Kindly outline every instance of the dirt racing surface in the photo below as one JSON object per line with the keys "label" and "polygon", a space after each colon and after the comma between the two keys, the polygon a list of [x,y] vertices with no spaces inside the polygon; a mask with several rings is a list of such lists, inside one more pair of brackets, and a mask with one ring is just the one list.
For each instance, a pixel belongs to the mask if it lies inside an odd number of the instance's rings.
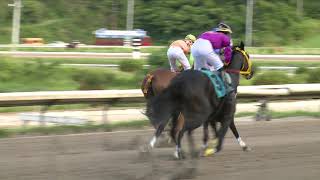
{"label": "dirt racing surface", "polygon": [[[245,142],[253,149],[249,152],[243,152],[229,131],[222,151],[212,157],[202,157],[198,159],[192,159],[188,157],[187,140],[182,141],[188,158],[184,160],[175,160],[173,156],[174,146],[158,147],[150,153],[139,153],[139,147],[148,141],[152,135],[152,130],[106,133],[95,133],[76,135],[18,138],[0,139],[0,180],[128,180],[136,179],[153,180],[194,179],[237,180],[241,179],[268,180],[286,179],[295,180],[318,180],[320,176],[320,119],[298,118],[271,120],[270,122],[236,122],[240,134]],[[199,149],[201,143],[201,133],[198,129],[194,136]]]}

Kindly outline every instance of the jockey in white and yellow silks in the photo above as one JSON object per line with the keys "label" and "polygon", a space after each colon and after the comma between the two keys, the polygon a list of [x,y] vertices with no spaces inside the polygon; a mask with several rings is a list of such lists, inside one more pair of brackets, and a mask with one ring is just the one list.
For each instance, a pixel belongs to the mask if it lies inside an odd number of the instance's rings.
{"label": "jockey in white and yellow silks", "polygon": [[190,53],[190,50],[192,45],[196,39],[196,37],[190,34],[189,34],[182,40],[177,40],[171,43],[171,44],[167,52],[167,56],[169,61],[170,66],[170,70],[173,72],[175,72],[179,71],[179,69],[176,64],[177,60],[182,66],[184,70],[192,69],[191,68],[191,66],[186,55]]}

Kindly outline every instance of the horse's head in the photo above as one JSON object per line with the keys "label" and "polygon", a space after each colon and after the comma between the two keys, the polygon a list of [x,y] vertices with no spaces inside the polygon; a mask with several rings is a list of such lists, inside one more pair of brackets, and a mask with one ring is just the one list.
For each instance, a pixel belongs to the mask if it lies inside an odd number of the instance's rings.
{"label": "horse's head", "polygon": [[227,71],[231,73],[238,73],[244,76],[248,80],[252,78],[254,74],[254,69],[252,65],[252,63],[249,57],[249,54],[245,51],[244,46],[244,42],[243,44],[242,40],[239,46],[234,46],[233,49],[232,59],[229,65],[227,65]]}

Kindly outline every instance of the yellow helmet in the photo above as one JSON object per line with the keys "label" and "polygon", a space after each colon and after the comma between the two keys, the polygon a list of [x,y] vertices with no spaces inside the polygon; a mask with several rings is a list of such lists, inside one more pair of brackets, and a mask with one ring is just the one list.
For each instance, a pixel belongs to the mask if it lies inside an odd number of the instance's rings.
{"label": "yellow helmet", "polygon": [[196,37],[194,35],[190,34],[188,34],[185,38],[185,40],[192,40],[190,41],[195,42],[196,41]]}
{"label": "yellow helmet", "polygon": [[216,30],[217,32],[221,32],[230,33],[231,35],[232,32],[231,27],[228,25],[224,23],[220,23],[219,22],[218,27]]}
{"label": "yellow helmet", "polygon": [[233,30],[226,28],[219,28],[215,31],[219,32],[223,32],[230,33],[231,35],[232,31]]}

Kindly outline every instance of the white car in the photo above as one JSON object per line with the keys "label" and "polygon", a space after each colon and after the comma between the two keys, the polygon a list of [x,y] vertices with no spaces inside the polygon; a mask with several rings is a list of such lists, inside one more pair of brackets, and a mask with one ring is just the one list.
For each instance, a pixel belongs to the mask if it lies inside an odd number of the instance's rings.
{"label": "white car", "polygon": [[54,41],[51,43],[47,44],[48,46],[57,47],[65,47],[70,43],[66,43],[62,41]]}

